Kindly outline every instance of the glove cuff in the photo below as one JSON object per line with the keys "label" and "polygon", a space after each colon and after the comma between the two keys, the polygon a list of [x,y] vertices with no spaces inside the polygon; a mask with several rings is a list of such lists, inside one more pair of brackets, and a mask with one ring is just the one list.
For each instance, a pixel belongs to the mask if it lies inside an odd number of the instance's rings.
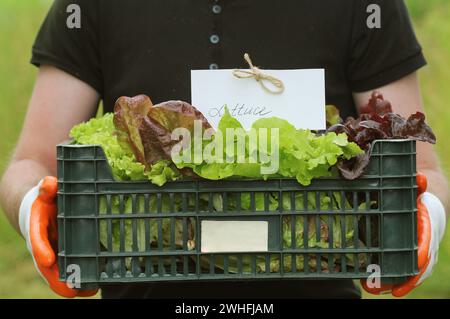
{"label": "glove cuff", "polygon": [[29,237],[29,222],[31,210],[32,203],[34,202],[38,195],[39,191],[39,187],[35,186],[26,193],[22,200],[19,211],[19,225],[22,236],[26,239]]}
{"label": "glove cuff", "polygon": [[428,211],[433,230],[437,236],[438,241],[440,242],[444,236],[446,225],[446,216],[445,209],[442,203],[437,196],[428,192],[424,192],[420,197],[421,201],[426,207]]}
{"label": "glove cuff", "polygon": [[29,190],[22,199],[21,204],[19,210],[19,227],[22,235],[27,242],[27,246],[31,252],[31,244],[29,239],[30,221],[31,208],[33,203],[39,195],[39,188],[42,183],[42,179],[37,185]]}
{"label": "glove cuff", "polygon": [[29,190],[25,195],[22,200],[19,210],[19,226],[21,233],[24,238],[26,242],[27,248],[30,253],[35,267],[37,271],[47,284],[48,283],[47,279],[43,276],[38,266],[34,257],[31,243],[30,234],[30,223],[31,209],[34,202],[39,194],[39,190],[43,181],[42,179],[37,185]]}

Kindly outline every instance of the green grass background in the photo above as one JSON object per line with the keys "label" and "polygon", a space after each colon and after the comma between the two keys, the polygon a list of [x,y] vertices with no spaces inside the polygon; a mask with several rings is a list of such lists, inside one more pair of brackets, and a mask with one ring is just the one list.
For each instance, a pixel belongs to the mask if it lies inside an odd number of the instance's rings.
{"label": "green grass background", "polygon": [[[51,2],[48,0],[19,1],[15,0],[0,0],[0,174],[4,170],[19,134],[37,70],[29,64],[31,44]],[[429,65],[420,72],[422,88],[429,122],[435,130],[439,140],[436,149],[440,156],[442,164],[448,177],[450,173],[450,148],[447,142],[450,119],[450,69],[449,65],[450,55],[450,2],[446,0],[406,0],[413,18],[417,34],[424,48]],[[4,215],[0,212],[0,298],[52,298],[56,297],[46,286],[35,271],[24,242],[10,227]],[[408,298],[450,298],[450,232],[446,233],[440,252],[440,261],[432,277],[412,293]]]}

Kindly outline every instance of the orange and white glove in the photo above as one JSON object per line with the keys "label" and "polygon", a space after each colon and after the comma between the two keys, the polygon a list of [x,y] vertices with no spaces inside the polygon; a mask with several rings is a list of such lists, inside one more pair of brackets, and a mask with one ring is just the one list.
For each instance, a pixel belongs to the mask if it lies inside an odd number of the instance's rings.
{"label": "orange and white glove", "polygon": [[431,276],[434,266],[437,264],[438,258],[439,245],[445,233],[446,217],[444,206],[436,196],[426,191],[427,187],[427,180],[425,175],[418,173],[417,178],[418,192],[417,205],[418,211],[417,215],[418,221],[417,227],[418,233],[418,264],[419,274],[411,277],[404,283],[396,285],[382,285],[378,288],[369,288],[366,280],[361,280],[361,285],[367,292],[372,294],[391,293],[396,297],[402,297],[406,295],[422,283],[426,279]]}
{"label": "orange and white glove", "polygon": [[49,176],[42,180],[25,195],[21,203],[19,214],[19,224],[21,232],[26,241],[28,249],[32,256],[34,264],[37,270],[52,290],[59,295],[67,298],[80,297],[87,297],[95,295],[97,291],[84,291],[70,288],[66,283],[59,280],[59,271],[56,254],[58,237],[57,228],[57,207],[55,199],[57,192],[57,178]]}

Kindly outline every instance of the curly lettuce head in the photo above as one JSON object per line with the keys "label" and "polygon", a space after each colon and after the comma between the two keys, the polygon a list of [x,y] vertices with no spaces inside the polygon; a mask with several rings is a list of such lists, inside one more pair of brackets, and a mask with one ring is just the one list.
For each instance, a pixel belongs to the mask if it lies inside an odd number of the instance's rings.
{"label": "curly lettuce head", "polygon": [[144,165],[137,161],[133,153],[129,150],[120,146],[115,131],[115,127],[113,121],[113,113],[106,113],[103,117],[91,119],[87,122],[74,126],[69,134],[74,140],[74,144],[89,145],[100,145],[104,151],[115,178],[119,180],[145,180],[147,179],[160,186],[169,181],[176,180],[180,174],[169,166],[169,162],[165,161],[161,161],[151,166],[150,170],[146,170]]}

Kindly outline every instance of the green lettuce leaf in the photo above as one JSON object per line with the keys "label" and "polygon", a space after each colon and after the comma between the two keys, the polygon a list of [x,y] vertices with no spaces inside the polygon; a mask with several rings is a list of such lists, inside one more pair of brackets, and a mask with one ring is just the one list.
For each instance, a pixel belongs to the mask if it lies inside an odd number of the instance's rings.
{"label": "green lettuce leaf", "polygon": [[114,178],[118,180],[149,180],[155,184],[161,186],[167,182],[177,180],[180,176],[178,170],[168,161],[160,161],[147,168],[142,163],[138,162],[134,154],[130,148],[124,146],[119,141],[113,121],[113,114],[109,113],[100,118],[94,118],[87,122],[73,127],[69,135],[73,138],[75,144],[86,145],[101,145],[112,171]]}
{"label": "green lettuce leaf", "polygon": [[[206,179],[215,180],[230,178],[246,178],[265,179],[273,177],[285,177],[296,178],[299,183],[306,186],[310,184],[312,179],[322,177],[332,176],[333,173],[331,169],[337,163],[340,158],[349,159],[363,153],[357,144],[348,141],[346,134],[337,134],[333,132],[318,136],[310,131],[297,129],[287,121],[276,117],[259,119],[252,126],[252,130],[248,131],[243,130],[241,124],[233,117],[225,107],[225,112],[218,126],[218,131],[213,137],[213,142],[215,141],[214,137],[223,136],[223,143],[216,143],[216,153],[221,154],[222,162],[204,160],[200,162],[176,162],[176,166],[180,169],[188,167],[192,169],[197,175]],[[244,141],[245,157],[238,159],[236,154],[239,146],[239,140]],[[275,154],[279,154],[278,158],[279,164],[277,170],[267,173],[273,163],[267,160],[275,158]],[[229,127],[238,130],[231,138],[226,134]],[[267,134],[267,145],[261,144],[261,134]]]}

